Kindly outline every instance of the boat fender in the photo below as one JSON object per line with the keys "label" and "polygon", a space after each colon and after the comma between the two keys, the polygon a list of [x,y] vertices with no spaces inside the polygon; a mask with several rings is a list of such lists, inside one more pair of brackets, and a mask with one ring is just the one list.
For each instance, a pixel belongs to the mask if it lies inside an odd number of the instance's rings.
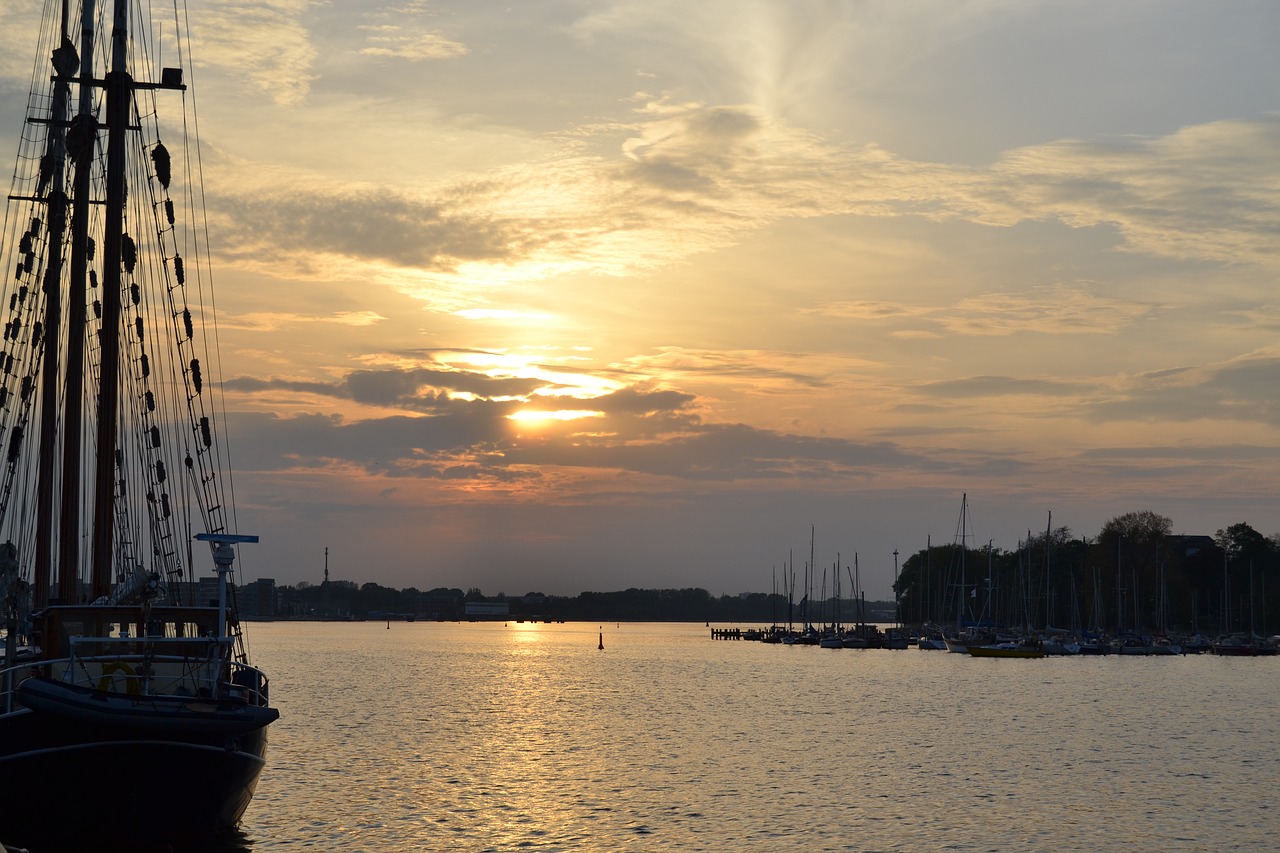
{"label": "boat fender", "polygon": [[102,674],[97,685],[97,689],[104,692],[110,692],[110,688],[114,680],[115,673],[123,673],[126,680],[126,692],[130,695],[141,695],[140,686],[136,678],[136,671],[127,663],[118,660],[103,665]]}

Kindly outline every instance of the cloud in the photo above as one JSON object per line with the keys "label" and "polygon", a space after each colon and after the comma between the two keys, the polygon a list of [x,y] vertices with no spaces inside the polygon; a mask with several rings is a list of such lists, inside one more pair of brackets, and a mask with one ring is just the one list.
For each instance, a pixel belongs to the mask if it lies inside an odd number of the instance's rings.
{"label": "cloud", "polygon": [[1055,380],[1005,376],[975,376],[956,379],[924,383],[914,386],[913,390],[917,393],[932,397],[964,399],[999,397],[1073,397],[1093,387],[1085,383]]}
{"label": "cloud", "polygon": [[637,399],[592,402],[604,405],[610,429],[580,432],[574,423],[558,423],[536,432],[523,432],[504,417],[507,407],[483,401],[453,401],[430,417],[391,416],[351,422],[314,414],[285,418],[267,414],[236,413],[230,428],[248,452],[239,454],[238,464],[256,472],[355,467],[369,474],[470,482],[470,488],[484,489],[487,482],[501,488],[513,482],[538,482],[563,497],[615,473],[710,483],[839,479],[848,476],[871,479],[903,466],[926,468],[928,461],[905,452],[890,443],[870,443],[778,433],[738,424],[723,425],[705,424],[668,407],[673,401],[646,401],[637,409]]}
{"label": "cloud", "polygon": [[[7,3],[0,6],[0,32],[11,36],[4,40],[6,49],[0,49],[0,78],[17,81],[29,80],[32,71],[31,50],[26,41],[15,36],[30,38],[40,30],[40,5],[33,3]],[[40,56],[37,60],[40,64],[39,71],[44,72],[49,68],[46,57]]]}
{"label": "cloud", "polygon": [[214,68],[244,82],[259,95],[264,96],[283,106],[296,106],[305,101],[317,76],[315,69],[317,52],[304,21],[313,10],[324,5],[316,0],[212,0],[194,7],[192,31],[193,52],[202,66]]}
{"label": "cloud", "polygon": [[[486,306],[483,293],[506,284],[580,272],[618,277],[668,265],[742,241],[748,233],[784,219],[842,215],[965,221],[1003,228],[1030,221],[1059,221],[1073,228],[1116,228],[1120,250],[1183,261],[1276,266],[1280,199],[1280,161],[1268,154],[1280,148],[1280,118],[1212,123],[1155,139],[1055,143],[1010,151],[989,169],[905,161],[873,146],[841,147],[767,117],[752,107],[675,103],[659,97],[638,106],[615,158],[577,154],[504,169],[430,190],[289,182],[289,193],[262,191],[274,182],[238,174],[236,184],[219,182],[216,241],[234,262],[284,277],[311,276],[329,270],[400,282],[400,287],[453,311]],[[946,325],[953,333],[999,335],[1021,328],[1097,333],[1113,331],[1154,308],[1066,283],[1028,295],[996,292],[964,303]],[[831,313],[865,312],[873,306],[852,302],[828,304]],[[232,186],[254,186],[253,195],[235,193]]]}
{"label": "cloud", "polygon": [[1220,121],[1184,128],[1166,137],[1089,142],[1068,140],[1010,151],[988,172],[971,197],[973,214],[985,220],[1006,225],[1025,218],[1053,217],[1077,228],[1112,223],[1124,237],[1126,250],[1185,260],[1276,265],[1277,214],[1280,209],[1280,165],[1273,153],[1280,149],[1280,115],[1249,121]]}
{"label": "cloud", "polygon": [[[547,383],[541,380],[510,377],[491,377],[479,373],[428,368],[411,369],[355,370],[336,382],[300,381],[277,377],[265,379],[240,376],[226,381],[223,387],[228,391],[252,394],[284,390],[355,402],[369,406],[398,408],[410,412],[445,412],[457,409],[451,398],[461,395],[486,400],[527,397]],[[504,414],[510,411],[512,404],[506,401],[499,407]]]}
{"label": "cloud", "polygon": [[[426,202],[390,190],[358,189],[330,192],[303,189],[285,196],[248,195],[221,199],[222,216],[210,219],[217,231],[214,244],[224,246],[233,260],[289,277],[308,270],[322,268],[327,258],[347,259],[347,266],[357,269],[361,261],[440,272],[454,271],[461,260],[480,259],[493,264],[512,261],[529,252],[528,244],[541,241],[535,232],[516,223],[505,223],[489,214],[465,211],[455,204]],[[289,265],[281,270],[281,260]]]}
{"label": "cloud", "polygon": [[[539,403],[548,381],[436,368],[357,370],[332,383],[241,377],[225,382],[226,390],[243,396],[284,392],[353,401],[373,408],[358,419],[309,414],[292,417],[244,413],[234,415],[237,442],[253,447],[248,464],[260,471],[301,469],[356,469],[387,476],[438,479],[506,489],[512,482],[571,492],[610,476],[610,472],[702,482],[821,480],[843,477],[873,478],[896,466],[925,466],[925,461],[888,442],[866,442],[791,434],[738,424],[706,423],[700,415],[702,403],[695,395],[674,389],[627,387],[600,393],[580,404],[597,416],[577,421],[513,421],[510,416],[519,411],[555,410],[563,405]],[[405,414],[381,414],[391,409]]]}
{"label": "cloud", "polygon": [[826,303],[808,311],[830,317],[878,323],[909,321],[914,325],[927,324],[936,329],[897,330],[897,334],[906,337],[935,337],[940,333],[971,336],[1004,336],[1018,333],[1111,335],[1147,316],[1161,306],[1096,294],[1094,287],[1061,284],[1035,287],[1020,292],[989,292],[963,298],[952,304],[940,306],[909,305],[889,302],[849,301]]}
{"label": "cloud", "polygon": [[410,2],[394,3],[367,11],[364,18],[372,23],[360,25],[357,29],[364,34],[366,45],[358,51],[361,55],[394,58],[415,62],[456,58],[469,52],[466,45],[427,25],[427,19],[431,18],[430,4],[424,0],[410,0]]}
{"label": "cloud", "polygon": [[1033,288],[1025,292],[988,293],[960,300],[951,310],[935,318],[949,333],[970,335],[1005,335],[1021,332],[1044,334],[1113,334],[1149,314],[1156,306],[1097,295],[1082,287],[1057,286]]}
{"label": "cloud", "polygon": [[1274,427],[1280,426],[1280,404],[1274,391],[1280,371],[1280,357],[1267,354],[1255,354],[1213,365],[1169,371],[1161,371],[1132,377],[1110,396],[1091,403],[1084,411],[1094,421],[1167,421],[1214,420],[1254,422]]}
{"label": "cloud", "polygon": [[220,327],[227,329],[237,328],[259,331],[274,331],[293,326],[317,324],[329,324],[353,327],[365,327],[375,325],[386,320],[384,316],[374,311],[343,311],[327,315],[308,315],[279,312],[249,312],[233,315],[225,315],[219,322]]}

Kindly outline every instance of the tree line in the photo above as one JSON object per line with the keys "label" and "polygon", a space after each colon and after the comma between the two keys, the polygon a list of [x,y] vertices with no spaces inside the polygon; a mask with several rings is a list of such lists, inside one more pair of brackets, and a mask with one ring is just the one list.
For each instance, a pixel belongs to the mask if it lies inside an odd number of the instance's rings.
{"label": "tree line", "polygon": [[[717,596],[702,588],[666,589],[631,588],[609,592],[586,591],[574,596],[550,596],[535,592],[513,597],[501,592],[487,596],[479,589],[439,588],[423,591],[413,588],[396,589],[373,583],[359,585],[348,581],[336,580],[317,585],[305,582],[276,588],[280,602],[275,616],[286,618],[412,618],[455,620],[465,619],[467,602],[506,603],[511,619],[536,618],[560,621],[689,621],[725,623],[787,622],[789,605],[781,595],[760,593]],[[892,614],[893,602],[869,602],[868,611]],[[853,603],[845,601],[844,613],[853,614]]]}
{"label": "tree line", "polygon": [[1266,537],[1246,523],[1233,524],[1211,536],[1173,536],[1171,520],[1150,510],[1114,516],[1094,538],[1076,536],[1065,526],[1030,534],[1013,549],[979,545],[963,533],[950,545],[930,545],[905,558],[894,586],[896,602],[868,602],[863,610],[855,599],[794,602],[779,594],[714,595],[704,588],[586,591],[574,596],[550,596],[539,593],[487,595],[477,588],[401,589],[339,580],[278,587],[277,617],[465,619],[467,602],[505,602],[510,617],[576,621],[695,621],[725,623],[821,624],[833,621],[897,621],[914,625],[984,624],[1040,630],[1047,628],[1106,633],[1210,633],[1252,632],[1267,637],[1280,629],[1280,536]]}
{"label": "tree line", "polygon": [[901,619],[911,623],[984,624],[1041,630],[1048,628],[1116,634],[1252,632],[1267,637],[1280,626],[1280,536],[1266,537],[1246,523],[1233,524],[1211,536],[1173,536],[1171,519],[1151,511],[1137,511],[1110,518],[1095,538],[1076,537],[1064,526],[1029,535],[1012,550],[970,544],[962,533],[954,543],[927,547],[905,560],[894,588]]}

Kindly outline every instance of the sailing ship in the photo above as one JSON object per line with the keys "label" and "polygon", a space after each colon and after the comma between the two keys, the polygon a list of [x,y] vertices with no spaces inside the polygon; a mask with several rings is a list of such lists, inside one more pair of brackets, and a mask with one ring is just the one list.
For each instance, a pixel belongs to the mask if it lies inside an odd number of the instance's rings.
{"label": "sailing ship", "polygon": [[[268,677],[251,664],[238,618],[232,576],[239,546],[257,539],[237,532],[217,390],[216,336],[207,331],[209,266],[201,208],[193,103],[181,67],[155,68],[158,56],[189,58],[185,10],[132,8],[127,0],[96,6],[93,0],[46,0],[33,81],[0,239],[0,309],[7,311],[0,354],[0,596],[3,600],[4,659],[0,663],[0,830],[9,844],[88,837],[95,849],[119,849],[125,843],[211,833],[235,827],[247,808],[264,764],[268,727],[279,715],[268,703]],[[197,554],[216,579],[196,583]],[[179,119],[164,123],[159,115],[172,106]]]}

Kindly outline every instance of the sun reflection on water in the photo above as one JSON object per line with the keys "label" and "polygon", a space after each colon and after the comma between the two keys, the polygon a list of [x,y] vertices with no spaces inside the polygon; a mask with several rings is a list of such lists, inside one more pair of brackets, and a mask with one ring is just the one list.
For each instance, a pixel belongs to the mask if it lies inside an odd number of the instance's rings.
{"label": "sun reflection on water", "polygon": [[[469,625],[336,625],[285,623],[255,626],[255,656],[273,675],[273,697],[281,708],[265,773],[244,829],[255,848],[406,851],[454,850],[582,850],[1055,849],[1265,849],[1280,825],[1265,795],[1280,775],[1280,759],[1256,746],[1280,739],[1268,658],[1242,667],[1228,659],[1067,660],[983,662],[943,653],[838,651],[712,642],[699,627],[510,622]],[[1204,715],[1208,706],[1233,709],[1229,721]]]}

